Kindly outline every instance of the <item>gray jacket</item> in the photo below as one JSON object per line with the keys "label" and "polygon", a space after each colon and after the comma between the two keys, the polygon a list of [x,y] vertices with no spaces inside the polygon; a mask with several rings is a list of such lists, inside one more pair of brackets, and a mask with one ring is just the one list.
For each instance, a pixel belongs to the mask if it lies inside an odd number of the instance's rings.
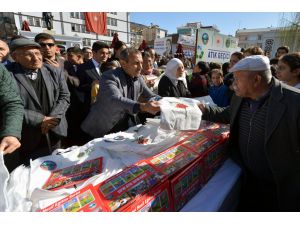
{"label": "gray jacket", "polygon": [[37,96],[34,90],[27,81],[24,75],[23,68],[17,63],[13,63],[8,66],[8,70],[12,73],[18,85],[21,98],[24,105],[25,112],[23,125],[22,136],[22,144],[24,147],[33,148],[39,141],[42,134],[41,131],[41,124],[44,116],[48,116],[58,118],[60,119],[60,123],[50,131],[60,136],[67,136],[67,124],[65,114],[68,108],[69,104],[70,96],[66,82],[61,70],[49,65],[45,64],[43,66],[40,70],[46,86],[49,99],[49,104],[51,111],[49,115],[43,115],[39,101]]}
{"label": "gray jacket", "polygon": [[89,113],[87,117],[82,124],[81,128],[92,137],[101,137],[106,134],[123,118],[125,113],[134,115],[133,110],[134,106],[137,102],[138,98],[141,96],[147,101],[151,98],[156,96],[147,86],[141,76],[134,82],[134,100],[129,99],[127,96],[127,83],[126,76],[121,67],[116,69],[107,71],[103,74],[100,80],[100,89],[99,93],[97,97],[97,101],[93,104]]}

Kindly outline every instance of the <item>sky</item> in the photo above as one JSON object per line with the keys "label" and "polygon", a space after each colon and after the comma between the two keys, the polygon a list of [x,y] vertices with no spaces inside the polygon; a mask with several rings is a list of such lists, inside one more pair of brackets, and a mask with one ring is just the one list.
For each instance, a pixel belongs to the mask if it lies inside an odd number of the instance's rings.
{"label": "sky", "polygon": [[152,23],[160,26],[160,28],[168,30],[168,34],[175,33],[177,32],[177,27],[183,26],[188,22],[201,22],[205,26],[216,25],[222,34],[235,36],[236,30],[245,28],[250,29],[255,28],[278,27],[280,23],[282,16],[288,17],[290,13],[268,12],[254,13],[242,12],[200,12],[194,13],[196,12],[131,12],[130,17],[132,22],[140,23],[145,25],[149,25]]}

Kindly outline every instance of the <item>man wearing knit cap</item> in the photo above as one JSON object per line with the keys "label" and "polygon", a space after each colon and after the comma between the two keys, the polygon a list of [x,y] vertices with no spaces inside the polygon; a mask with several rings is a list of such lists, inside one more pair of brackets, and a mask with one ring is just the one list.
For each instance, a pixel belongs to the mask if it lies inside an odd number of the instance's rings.
{"label": "man wearing knit cap", "polygon": [[23,103],[25,112],[22,133],[20,155],[20,163],[28,164],[30,158],[33,159],[50,154],[56,148],[60,147],[60,142],[61,138],[66,136],[67,132],[67,125],[65,117],[65,113],[69,105],[69,92],[64,77],[59,69],[47,64],[43,64],[39,44],[28,39],[22,38],[13,40],[10,44],[11,55],[15,62],[7,66],[8,70],[12,73],[18,86],[20,95]]}
{"label": "man wearing knit cap", "polygon": [[223,108],[198,105],[203,112],[203,119],[224,123],[230,123],[230,135],[228,147],[234,160],[239,163],[243,170],[243,182],[239,210],[244,211],[300,211],[300,205],[300,126],[300,91],[284,84],[272,77],[268,58],[260,55],[253,55],[245,58],[241,60],[230,69],[234,77],[233,87],[235,94],[232,98],[230,106]]}

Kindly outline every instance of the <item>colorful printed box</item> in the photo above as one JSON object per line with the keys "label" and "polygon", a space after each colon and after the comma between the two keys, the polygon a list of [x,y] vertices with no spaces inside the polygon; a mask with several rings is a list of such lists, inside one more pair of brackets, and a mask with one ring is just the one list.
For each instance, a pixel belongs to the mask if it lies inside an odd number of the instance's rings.
{"label": "colorful printed box", "polygon": [[203,164],[205,173],[204,174],[204,181],[205,183],[209,181],[209,180],[221,166],[222,166],[228,155],[228,152],[226,147],[226,143],[221,143],[220,145],[215,148],[214,148],[207,152],[206,153],[203,157]]}
{"label": "colorful printed box", "polygon": [[102,211],[102,209],[100,205],[100,199],[97,192],[96,191],[93,186],[91,184],[77,191],[72,194],[53,204],[41,210],[38,211],[43,212],[97,212]]}
{"label": "colorful printed box", "polygon": [[132,204],[123,210],[123,212],[168,212],[172,211],[173,207],[171,193],[169,183],[170,182],[166,181],[164,183],[160,185],[155,187],[148,192],[144,195],[139,198]]}
{"label": "colorful printed box", "polygon": [[146,163],[153,166],[154,168],[169,177],[178,172],[185,167],[191,163],[199,157],[200,156],[187,148],[179,144],[173,146],[162,152],[156,155],[145,160],[143,161]]}
{"label": "colorful printed box", "polygon": [[122,211],[132,204],[138,199],[142,197],[144,193],[148,193],[152,188],[166,181],[166,176],[163,174],[157,171],[149,165],[148,166],[145,162],[141,162],[125,169],[119,173],[101,183],[95,187],[100,196],[101,200],[102,207],[104,211]]}
{"label": "colorful printed box", "polygon": [[174,177],[170,179],[170,183],[172,196],[173,208],[174,211],[179,211],[197,192],[201,189],[204,184],[203,175],[204,172],[202,163],[201,158],[199,158],[184,170]]}
{"label": "colorful printed box", "polygon": [[70,187],[75,185],[86,180],[91,177],[101,173],[102,171],[102,157],[87,161],[77,165],[75,165],[57,170],[52,172],[45,184],[44,184],[42,188],[48,190],[56,190],[62,188]]}

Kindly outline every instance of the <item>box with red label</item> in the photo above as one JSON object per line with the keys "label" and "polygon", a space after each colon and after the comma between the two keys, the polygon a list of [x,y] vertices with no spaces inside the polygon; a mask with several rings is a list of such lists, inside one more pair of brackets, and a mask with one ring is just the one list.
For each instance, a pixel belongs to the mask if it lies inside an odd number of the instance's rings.
{"label": "box with red label", "polygon": [[210,151],[211,149],[215,148],[223,143],[228,139],[229,135],[229,129],[228,125],[222,125],[214,123],[209,122],[205,122],[206,126],[202,126],[202,128],[192,135],[184,140],[183,139],[182,145],[192,150],[201,155],[202,155],[206,152]]}
{"label": "box with red label", "polygon": [[102,171],[102,157],[101,157],[94,159],[84,162],[80,164],[64,168],[51,172],[51,174],[46,182],[43,186],[42,188],[48,190],[55,190],[68,187],[73,186],[88,179],[89,178],[101,173]]}
{"label": "box with red label", "polygon": [[181,172],[172,178],[171,178],[170,182],[172,197],[173,206],[174,206],[173,210],[175,211],[179,211],[197,192],[201,189],[204,184],[203,175],[204,169],[203,171],[203,166],[201,158],[198,158],[197,160]]}
{"label": "box with red label", "polygon": [[136,200],[140,199],[144,194],[149,192],[152,188],[162,183],[166,180],[166,176],[160,172],[157,171],[149,165],[144,162],[140,162],[125,169],[124,170],[108,179],[99,184],[95,187],[101,199],[101,205],[104,211],[122,211],[126,209],[129,205],[134,204]]}
{"label": "box with red label", "polygon": [[162,185],[156,186],[148,192],[135,201],[134,204],[129,205],[129,206],[122,211],[126,212],[169,212],[173,210],[172,200],[169,182],[166,180]]}
{"label": "box with red label", "polygon": [[97,212],[102,211],[102,207],[100,205],[100,199],[97,192],[96,191],[93,186],[91,184],[75,192],[70,195],[51,205],[43,209],[39,210],[41,212]]}
{"label": "box with red label", "polygon": [[156,169],[169,177],[178,172],[185,167],[191,163],[199,157],[200,156],[196,153],[183,146],[179,144],[175,145],[160,153],[145,160],[144,160],[147,164],[151,165]]}
{"label": "box with red label", "polygon": [[204,175],[205,175],[204,178],[205,182],[209,182],[208,181],[222,165],[227,158],[228,156],[228,151],[226,147],[226,143],[221,143],[221,144],[205,153],[202,160],[203,160],[203,164],[205,172]]}
{"label": "box with red label", "polygon": [[202,121],[200,126],[199,130],[206,131],[208,131],[215,136],[225,139],[226,139],[230,136],[229,135],[230,128],[228,124],[215,123],[207,121]]}

